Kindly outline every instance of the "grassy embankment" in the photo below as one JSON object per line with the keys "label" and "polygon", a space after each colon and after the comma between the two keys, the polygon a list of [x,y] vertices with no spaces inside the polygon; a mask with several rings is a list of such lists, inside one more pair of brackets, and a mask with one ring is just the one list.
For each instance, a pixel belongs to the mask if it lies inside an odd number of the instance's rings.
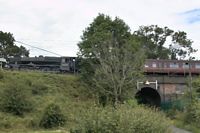
{"label": "grassy embankment", "polygon": [[[158,133],[169,132],[167,128],[171,125],[163,113],[154,109],[150,109],[145,107],[135,106],[135,104],[126,105],[121,105],[116,109],[110,106],[103,108],[96,104],[95,105],[96,100],[83,84],[80,83],[78,77],[67,74],[66,75],[35,72],[1,71],[0,72],[0,133],[8,132],[13,133],[50,133],[63,132],[67,133],[71,130],[73,133],[78,132],[84,133],[89,131],[101,133],[110,132],[128,132],[126,133],[139,132],[143,133],[152,132]],[[64,114],[65,124],[60,127],[52,128],[48,130],[41,126],[41,120],[45,118],[43,122],[47,120],[54,121],[63,121],[61,120],[55,120],[55,117],[48,117],[49,115],[44,115],[46,110],[52,103],[54,103],[59,106],[62,113],[61,118]],[[49,121],[45,124],[52,125]],[[51,113],[53,112],[50,107],[49,111]],[[56,108],[58,116],[60,111],[59,111]]]}
{"label": "grassy embankment", "polygon": [[58,74],[53,74],[34,72],[25,72],[9,71],[5,71],[0,73],[0,93],[2,96],[3,90],[7,89],[7,86],[14,86],[18,85],[22,86],[22,88],[26,90],[25,92],[32,104],[32,110],[26,113],[22,116],[18,116],[7,113],[0,111],[0,132],[28,132],[33,129],[34,130],[43,130],[38,128],[38,124],[44,112],[45,107],[49,105],[50,103],[54,103],[58,104],[61,108],[62,112],[67,116],[67,123],[63,130],[67,129],[72,126],[73,126],[74,118],[81,110],[88,107],[93,104],[94,104],[94,100],[91,100],[91,98],[88,98],[89,95],[83,86],[81,86],[79,81],[77,77],[68,74],[64,75]]}

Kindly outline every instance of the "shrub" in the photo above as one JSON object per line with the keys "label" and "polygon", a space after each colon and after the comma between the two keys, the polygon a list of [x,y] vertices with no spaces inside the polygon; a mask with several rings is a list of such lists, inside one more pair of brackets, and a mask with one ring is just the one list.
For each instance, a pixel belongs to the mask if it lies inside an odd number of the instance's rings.
{"label": "shrub", "polygon": [[138,106],[137,100],[135,99],[130,99],[126,101],[126,104],[128,104],[128,106],[134,107],[133,108]]}
{"label": "shrub", "polygon": [[141,107],[129,108],[131,107],[120,107],[115,110],[116,109],[110,108],[98,108],[94,107],[96,108],[92,108],[85,112],[83,116],[78,119],[78,125],[70,130],[71,133],[164,133],[169,131],[169,126],[170,126],[169,122],[162,113],[158,112],[158,111],[147,108]]}
{"label": "shrub", "polygon": [[200,123],[199,125],[200,121],[200,101],[198,99],[194,99],[190,102],[192,103],[190,105],[189,103],[186,109],[184,121],[187,123],[194,125],[200,128]]}
{"label": "shrub", "polygon": [[63,115],[59,106],[55,104],[50,104],[50,105],[46,107],[43,115],[40,122],[40,126],[44,128],[50,128],[62,126],[65,124],[66,120],[64,115]]}
{"label": "shrub", "polygon": [[1,110],[5,112],[11,113],[15,115],[22,115],[26,112],[30,111],[32,109],[32,105],[29,98],[30,98],[26,89],[27,89],[26,86],[23,85],[18,83],[12,83],[5,88],[7,89],[4,89],[1,95]]}

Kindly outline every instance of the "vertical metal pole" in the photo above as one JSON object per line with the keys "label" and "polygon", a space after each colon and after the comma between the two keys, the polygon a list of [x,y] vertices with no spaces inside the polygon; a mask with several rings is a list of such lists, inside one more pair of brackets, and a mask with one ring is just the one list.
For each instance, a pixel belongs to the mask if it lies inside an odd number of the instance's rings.
{"label": "vertical metal pole", "polygon": [[[162,77],[162,82],[163,96],[163,100],[165,104],[165,88],[164,77],[165,75],[164,74],[165,62],[163,62],[162,65],[163,74]],[[167,68],[167,65],[166,66]]]}
{"label": "vertical metal pole", "polygon": [[189,86],[189,90],[190,92],[189,91],[190,95],[190,100],[192,100],[192,78],[191,65],[191,56],[189,59],[189,79],[190,77]]}
{"label": "vertical metal pole", "polygon": [[74,65],[74,76],[76,71],[75,68],[76,68],[75,65],[75,59],[73,59]]}
{"label": "vertical metal pole", "polygon": [[156,91],[158,88],[158,83],[156,79]]}

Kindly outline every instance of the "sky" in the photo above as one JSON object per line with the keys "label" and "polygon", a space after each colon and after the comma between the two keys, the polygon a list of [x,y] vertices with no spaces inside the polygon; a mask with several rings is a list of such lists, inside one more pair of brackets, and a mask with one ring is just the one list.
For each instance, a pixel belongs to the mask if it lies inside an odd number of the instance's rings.
{"label": "sky", "polygon": [[[138,29],[142,25],[157,25],[162,27],[166,26],[176,31],[184,31],[188,34],[188,38],[194,41],[193,47],[199,51],[194,55],[196,59],[200,59],[200,0],[0,0],[0,31],[7,32],[11,32],[16,40],[37,47],[48,50],[63,56],[76,56],[78,50],[77,43],[82,40],[80,38],[84,30],[93,20],[99,13],[103,13],[112,17],[118,17],[124,20],[126,24],[130,27],[132,32]],[[41,55],[48,56],[57,56],[50,53],[45,52],[26,45],[22,45],[30,50],[30,56],[37,56]],[[16,42],[17,46],[22,44]]]}

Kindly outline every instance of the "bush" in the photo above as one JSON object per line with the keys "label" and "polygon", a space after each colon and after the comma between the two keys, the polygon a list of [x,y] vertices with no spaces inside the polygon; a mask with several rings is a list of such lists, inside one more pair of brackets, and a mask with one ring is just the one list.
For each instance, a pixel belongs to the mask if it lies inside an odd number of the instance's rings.
{"label": "bush", "polygon": [[46,107],[43,115],[40,122],[40,126],[44,128],[50,128],[62,126],[65,124],[66,120],[64,115],[63,115],[59,106],[54,104],[50,104],[50,105]]}
{"label": "bush", "polygon": [[164,133],[169,131],[169,125],[170,127],[169,121],[165,118],[164,114],[161,114],[160,112],[150,109],[142,107],[137,107],[133,108],[127,107],[120,107],[116,109],[116,110],[112,108],[94,108],[90,109],[83,114],[86,114],[79,118],[78,122],[79,122],[77,126],[69,131],[72,133]]}
{"label": "bush", "polygon": [[187,123],[194,125],[195,125],[195,126],[200,128],[200,123],[199,125],[200,121],[200,101],[198,99],[194,99],[190,102],[192,103],[190,105],[189,103],[186,109],[184,121]]}
{"label": "bush", "polygon": [[126,101],[126,104],[128,104],[128,106],[134,107],[133,108],[138,106],[137,100],[135,99],[130,99]]}
{"label": "bush", "polygon": [[30,98],[28,94],[26,86],[22,85],[18,83],[11,83],[11,84],[7,86],[5,90],[4,89],[1,95],[1,110],[5,112],[11,113],[15,115],[22,115],[26,112],[30,111],[32,109],[32,105],[29,98]]}

